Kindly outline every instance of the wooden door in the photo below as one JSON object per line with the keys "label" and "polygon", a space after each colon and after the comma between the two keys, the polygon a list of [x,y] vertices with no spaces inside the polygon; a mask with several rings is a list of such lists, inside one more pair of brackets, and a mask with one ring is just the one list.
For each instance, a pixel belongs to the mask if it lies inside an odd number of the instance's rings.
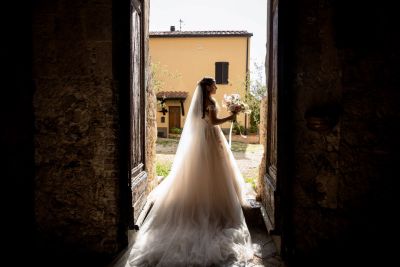
{"label": "wooden door", "polygon": [[266,173],[264,178],[265,184],[265,189],[263,203],[268,216],[268,227],[270,231],[277,231],[279,227],[276,220],[279,209],[278,205],[279,201],[277,191],[277,143],[278,139],[277,132],[278,118],[277,114],[278,106],[278,6],[279,0],[270,0],[268,3],[268,10],[267,14],[268,22],[267,29],[268,33],[267,60],[266,64],[267,80],[267,131],[266,154]]}
{"label": "wooden door", "polygon": [[181,111],[179,106],[170,106],[169,109],[169,132],[171,132],[171,129],[174,128],[180,128],[181,117],[180,114]]}
{"label": "wooden door", "polygon": [[144,6],[143,1],[131,0],[130,33],[131,33],[130,44],[130,96],[130,153],[129,158],[130,170],[129,185],[131,192],[132,214],[131,221],[136,222],[139,214],[145,204],[147,179],[147,174],[144,167],[145,161],[145,72],[145,49],[144,22]]}

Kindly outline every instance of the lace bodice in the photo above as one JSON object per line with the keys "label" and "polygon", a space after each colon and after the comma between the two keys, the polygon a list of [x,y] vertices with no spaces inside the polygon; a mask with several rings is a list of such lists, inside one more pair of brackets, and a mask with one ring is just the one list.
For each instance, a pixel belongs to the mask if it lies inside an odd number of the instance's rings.
{"label": "lace bodice", "polygon": [[206,110],[207,112],[211,110],[219,111],[218,110],[218,109],[216,105],[214,104],[209,104],[206,108]]}
{"label": "lace bodice", "polygon": [[212,125],[210,115],[210,111],[213,111],[218,112],[218,108],[215,104],[211,104],[211,103],[206,106],[204,119],[208,124]]}

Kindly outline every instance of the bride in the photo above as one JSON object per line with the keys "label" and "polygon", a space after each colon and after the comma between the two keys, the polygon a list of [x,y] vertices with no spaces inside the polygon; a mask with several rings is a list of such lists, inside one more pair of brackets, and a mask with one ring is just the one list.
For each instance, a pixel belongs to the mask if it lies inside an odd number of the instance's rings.
{"label": "bride", "polygon": [[154,202],[153,206],[139,230],[135,242],[131,248],[128,260],[130,266],[237,266],[244,266],[252,256],[250,236],[241,207],[245,202],[242,192],[244,181],[219,125],[225,122],[236,118],[236,113],[224,118],[217,118],[218,107],[211,95],[216,93],[217,87],[213,78],[204,77],[198,84],[195,90],[170,174],[165,179],[149,196],[148,201]]}

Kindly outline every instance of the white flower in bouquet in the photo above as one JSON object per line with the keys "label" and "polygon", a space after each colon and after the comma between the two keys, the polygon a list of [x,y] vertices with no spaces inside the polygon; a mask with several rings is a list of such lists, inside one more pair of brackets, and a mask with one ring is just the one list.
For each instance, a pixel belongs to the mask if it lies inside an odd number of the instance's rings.
{"label": "white flower in bouquet", "polygon": [[233,113],[238,113],[242,112],[246,114],[250,114],[251,112],[248,105],[243,101],[240,99],[240,95],[238,94],[225,95],[227,94],[224,95],[222,106],[227,108],[227,110]]}
{"label": "white flower in bouquet", "polygon": [[[242,112],[246,114],[250,114],[252,112],[249,108],[248,104],[241,100],[239,94],[234,94],[228,95],[224,94],[224,97],[222,102],[222,106],[228,108],[226,109],[232,113],[238,113]],[[235,119],[234,121],[232,121],[229,133],[229,142],[228,140],[229,147],[231,147],[232,135],[232,131],[233,123],[237,123]],[[241,132],[239,127],[239,132],[242,137],[247,138]]]}

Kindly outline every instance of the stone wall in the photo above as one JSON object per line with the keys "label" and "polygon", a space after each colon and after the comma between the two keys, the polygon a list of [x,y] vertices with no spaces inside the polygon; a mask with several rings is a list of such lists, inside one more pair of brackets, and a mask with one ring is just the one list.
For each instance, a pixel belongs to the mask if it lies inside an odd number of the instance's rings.
{"label": "stone wall", "polygon": [[[150,73],[151,70],[148,44],[149,44],[148,30],[149,28],[149,20],[145,21],[146,39],[145,43],[147,44],[146,51],[147,68],[148,72],[146,76],[147,81],[146,94],[146,160],[146,170],[148,174],[147,183],[147,194],[157,185],[156,164],[156,148],[157,132],[156,107],[157,109],[156,91],[152,79],[151,81],[152,76]],[[146,7],[145,9],[147,13],[145,17],[149,17],[150,1],[145,1]]]}
{"label": "stone wall", "polygon": [[294,57],[295,65],[295,77],[293,85],[294,103],[293,111],[295,127],[294,139],[295,151],[295,175],[293,179],[294,195],[294,202],[293,211],[297,249],[306,251],[317,246],[321,239],[332,239],[336,235],[335,228],[338,204],[338,190],[339,174],[338,153],[340,138],[341,126],[340,122],[330,131],[323,133],[311,130],[307,126],[305,115],[308,110],[316,109],[321,106],[334,104],[340,102],[341,93],[340,82],[340,70],[338,54],[333,42],[332,10],[326,5],[321,6],[321,1],[305,1],[308,5],[299,5],[295,42],[296,49]]}
{"label": "stone wall", "polygon": [[119,173],[118,160],[118,91],[116,87],[117,82],[113,80],[112,49],[112,0],[86,1],[73,0],[69,1],[57,1],[37,1],[33,7],[33,73],[35,89],[34,98],[35,132],[35,164],[36,168],[35,191],[35,214],[39,239],[48,246],[55,247],[60,246],[64,248],[73,247],[73,251],[83,251],[100,254],[113,254],[119,249],[118,236],[119,211],[118,204]]}
{"label": "stone wall", "polygon": [[265,193],[264,176],[267,170],[266,169],[266,143],[268,131],[267,126],[267,97],[263,97],[260,104],[260,116],[259,133],[259,137],[260,143],[263,147],[263,153],[261,161],[259,168],[259,172],[258,179],[256,185],[257,190],[256,191],[258,200],[265,199],[266,199]]}
{"label": "stone wall", "polygon": [[[389,6],[375,4],[362,1],[351,3],[340,1],[305,0],[295,6],[291,6],[293,15],[288,22],[292,30],[291,50],[292,62],[287,76],[292,78],[290,86],[293,93],[294,143],[295,160],[294,175],[291,179],[293,188],[292,219],[291,223],[293,248],[291,252],[299,267],[303,263],[320,266],[322,260],[325,266],[338,266],[347,255],[352,258],[345,263],[352,264],[385,262],[379,255],[387,254],[390,249],[379,246],[385,243],[395,228],[392,219],[388,220],[394,197],[395,165],[394,160],[399,146],[398,131],[394,127],[400,120],[399,100],[397,68],[399,58],[398,45],[394,32],[395,17]],[[320,113],[323,110],[333,110],[339,117],[330,131],[316,131],[307,126],[306,113]]]}
{"label": "stone wall", "polygon": [[156,163],[156,145],[157,135],[156,112],[156,95],[153,87],[150,82],[148,89],[146,93],[146,101],[147,99],[146,108],[147,111],[146,118],[146,170],[148,174],[147,185],[147,193],[148,193],[157,186]]}

